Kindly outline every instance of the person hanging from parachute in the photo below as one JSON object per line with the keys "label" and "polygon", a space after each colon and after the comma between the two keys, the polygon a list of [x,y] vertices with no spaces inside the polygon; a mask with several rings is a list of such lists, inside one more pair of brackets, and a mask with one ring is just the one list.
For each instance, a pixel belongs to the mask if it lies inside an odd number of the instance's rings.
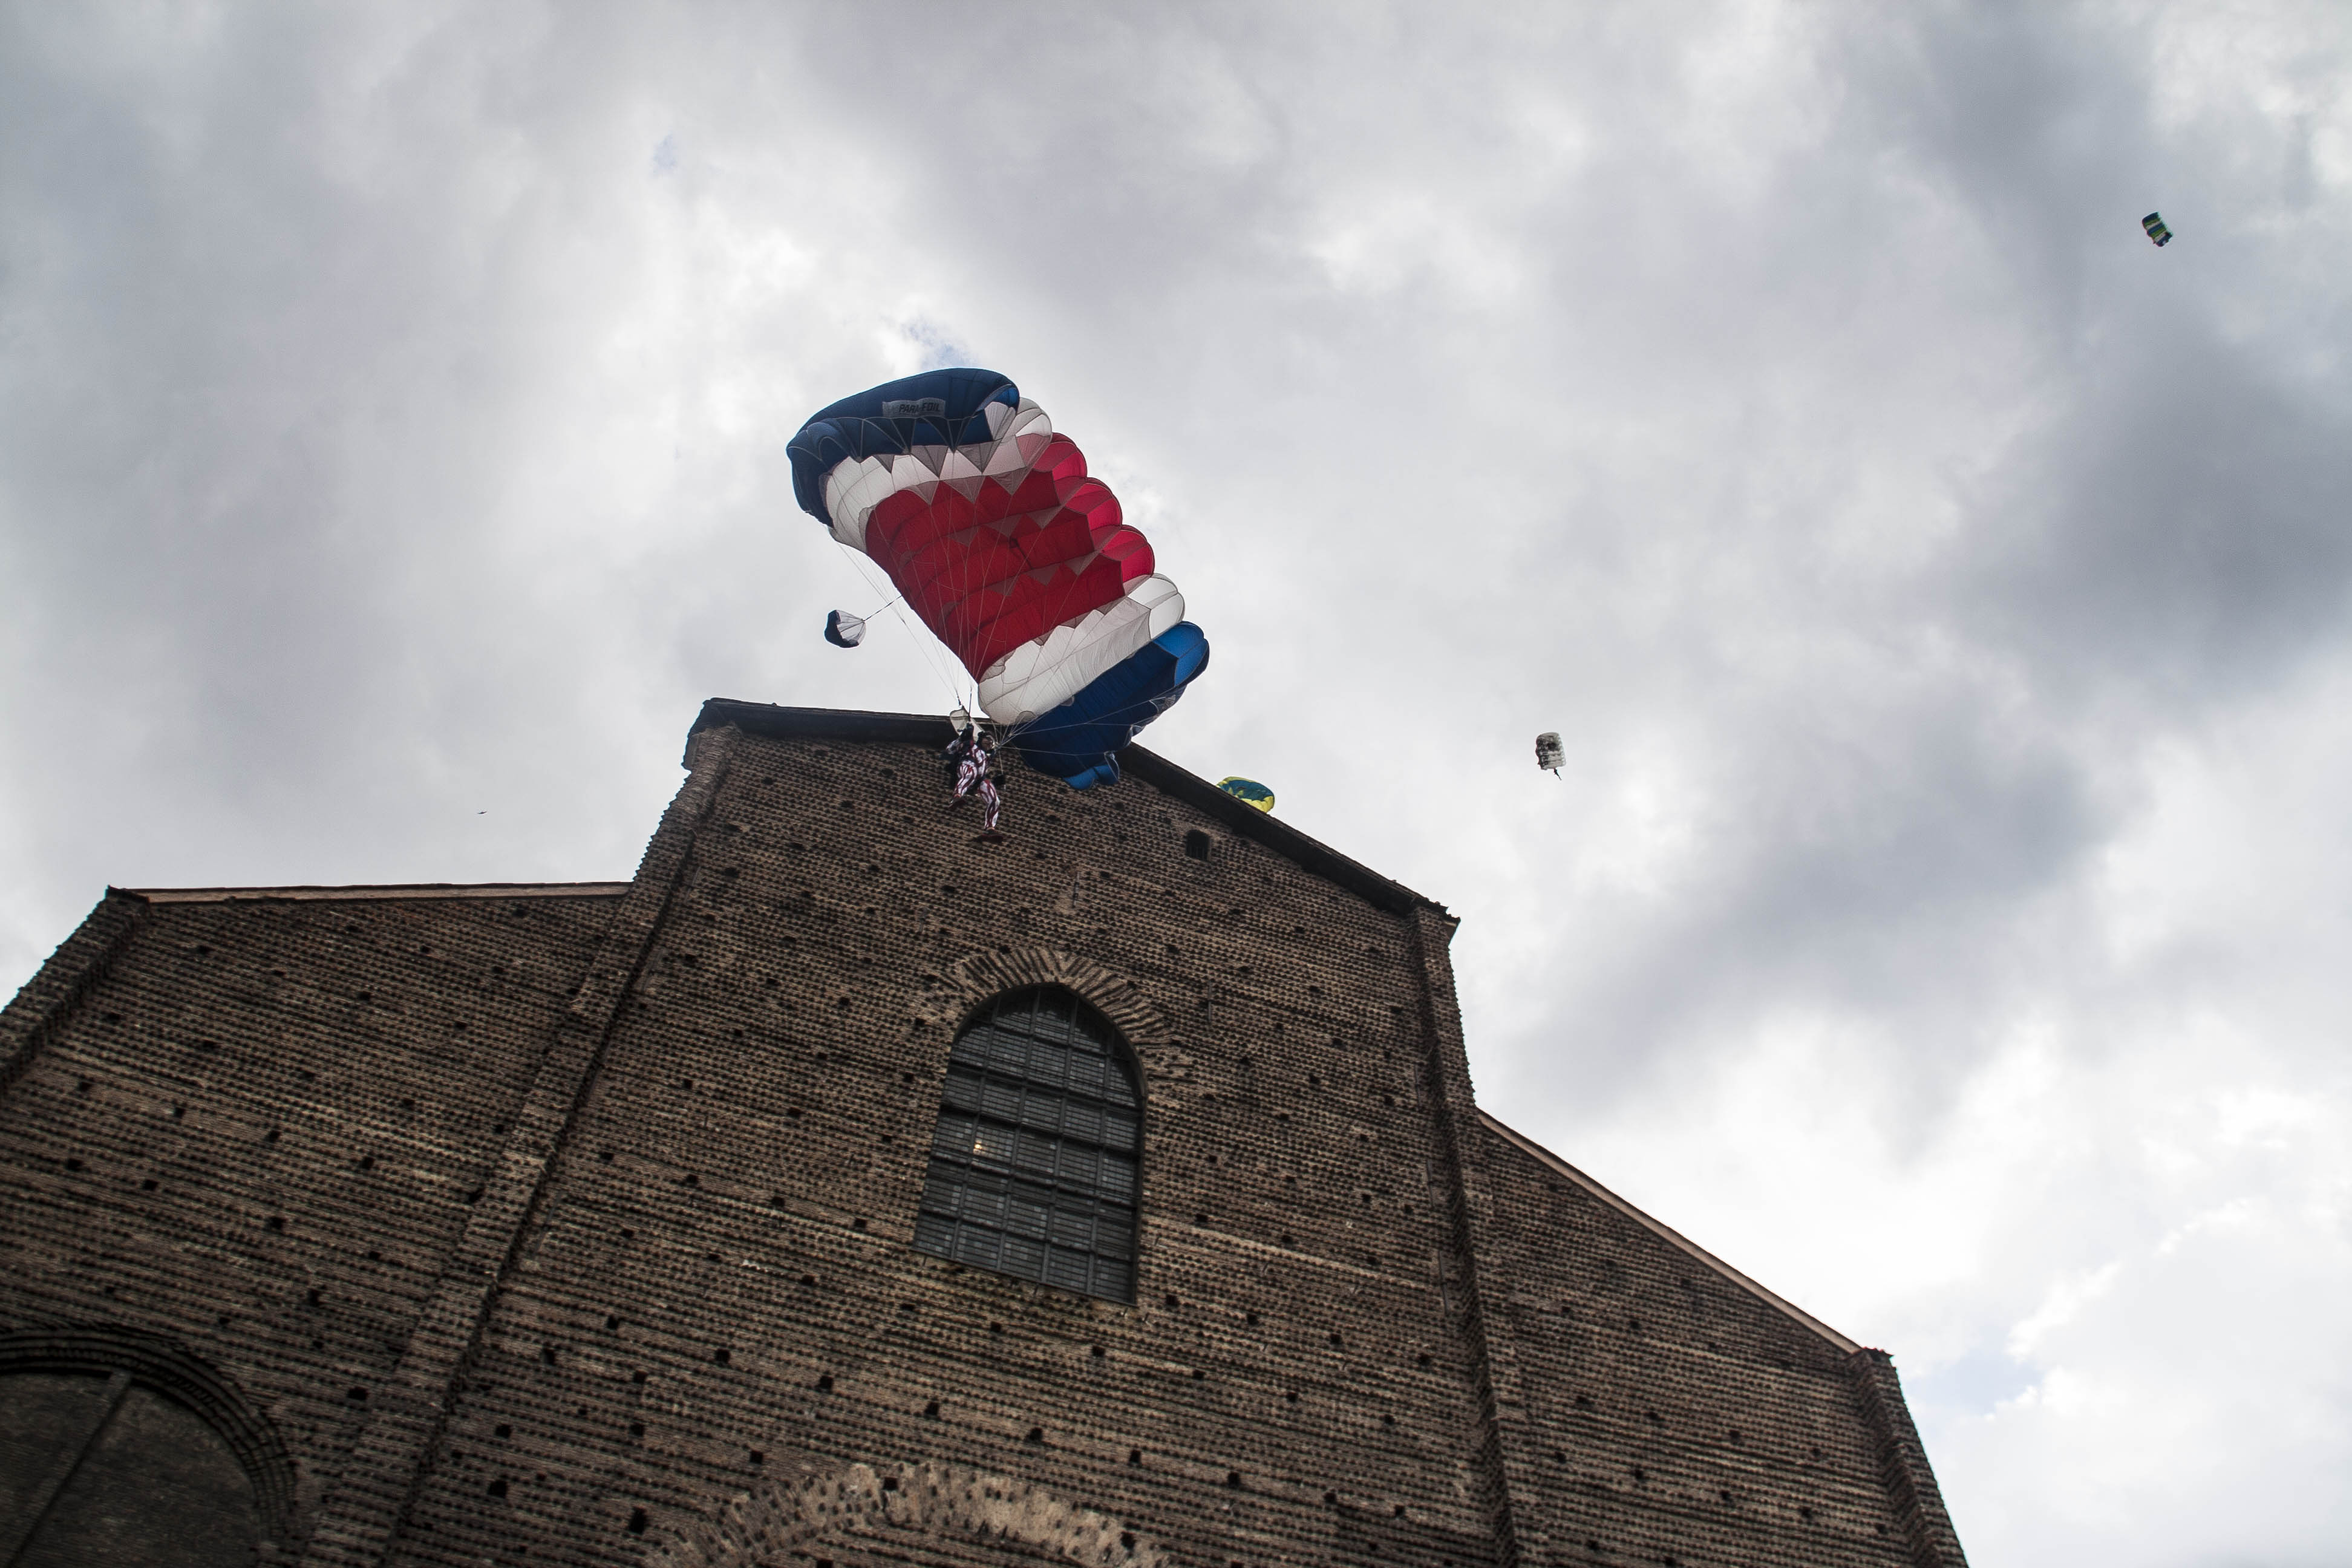
{"label": "person hanging from parachute", "polygon": [[1081,790],[1118,780],[1118,752],[1177,700],[1208,663],[1208,639],[1184,615],[1184,600],[1105,483],[1088,474],[1084,455],[1009,378],[989,370],[961,368],[925,372],[844,398],[812,416],[788,445],[796,500],[843,546],[880,564],[905,604],[957,658],[975,685],[967,689],[997,733],[963,743],[992,753],[1007,743],[1033,767]]}
{"label": "person hanging from parachute", "polygon": [[953,793],[947,808],[951,811],[962,805],[975,793],[981,800],[983,816],[982,841],[1002,842],[1004,837],[999,830],[1002,800],[995,745],[979,723],[967,717],[966,727],[957,732],[943,754],[954,771]]}

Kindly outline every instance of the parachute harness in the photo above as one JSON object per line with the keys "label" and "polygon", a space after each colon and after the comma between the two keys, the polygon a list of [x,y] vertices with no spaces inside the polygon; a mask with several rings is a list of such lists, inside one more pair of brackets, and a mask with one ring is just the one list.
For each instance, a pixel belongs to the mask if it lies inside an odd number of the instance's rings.
{"label": "parachute harness", "polygon": [[994,747],[976,721],[957,734],[944,754],[955,766],[954,792],[948,807],[952,811],[976,792],[981,801],[983,814],[983,838],[1002,838],[998,829],[1002,802]]}

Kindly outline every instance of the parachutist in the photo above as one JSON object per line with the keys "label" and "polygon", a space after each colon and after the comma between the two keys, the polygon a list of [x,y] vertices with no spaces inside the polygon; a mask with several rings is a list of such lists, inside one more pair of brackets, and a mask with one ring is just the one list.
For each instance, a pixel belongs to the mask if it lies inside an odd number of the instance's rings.
{"label": "parachutist", "polygon": [[947,809],[954,810],[974,793],[980,797],[983,813],[983,841],[997,842],[1003,839],[998,829],[1002,801],[994,744],[976,722],[953,738],[944,755],[955,767],[954,792]]}

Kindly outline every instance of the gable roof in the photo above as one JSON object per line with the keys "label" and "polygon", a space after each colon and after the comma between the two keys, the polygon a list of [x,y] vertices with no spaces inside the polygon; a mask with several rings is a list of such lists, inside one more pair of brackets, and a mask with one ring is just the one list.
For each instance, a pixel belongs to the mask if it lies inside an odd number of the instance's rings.
{"label": "gable roof", "polygon": [[1850,1354],[1864,1347],[1775,1293],[1634,1205],[1542,1146],[1507,1125],[1482,1109],[1477,1112],[1482,1122],[1491,1131],[1590,1195],[1640,1226],[1731,1284]]}

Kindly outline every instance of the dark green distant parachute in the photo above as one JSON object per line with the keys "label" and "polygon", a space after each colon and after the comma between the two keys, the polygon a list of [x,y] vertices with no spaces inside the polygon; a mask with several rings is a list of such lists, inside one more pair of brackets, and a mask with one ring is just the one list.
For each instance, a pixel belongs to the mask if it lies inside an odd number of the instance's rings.
{"label": "dark green distant parachute", "polygon": [[2158,213],[2151,212],[2143,218],[2142,225],[2149,238],[2159,247],[2167,245],[2173,237]]}

